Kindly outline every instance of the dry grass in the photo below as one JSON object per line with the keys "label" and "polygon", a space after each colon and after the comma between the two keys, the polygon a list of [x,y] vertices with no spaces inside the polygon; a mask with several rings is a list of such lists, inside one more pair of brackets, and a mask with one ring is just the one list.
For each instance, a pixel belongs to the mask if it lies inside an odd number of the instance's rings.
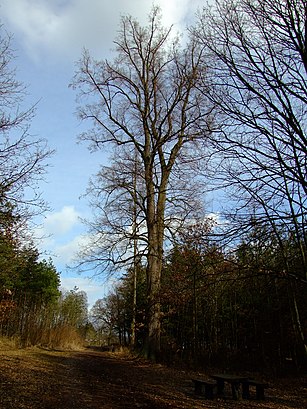
{"label": "dry grass", "polygon": [[97,349],[85,349],[81,351],[52,351],[38,348],[16,349],[10,342],[2,340],[0,344],[0,409],[118,409],[123,408],[130,409],[141,408],[164,409],[168,408],[191,409],[303,409],[307,408],[307,378],[291,378],[270,380],[270,387],[266,393],[267,397],[265,401],[250,400],[232,401],[230,392],[224,399],[216,399],[209,401],[194,395],[191,378],[195,376],[208,376],[208,374],[198,374],[153,364],[126,354],[125,351],[113,352],[102,352]]}
{"label": "dry grass", "polygon": [[61,326],[54,328],[47,332],[47,331],[42,335],[40,343],[42,346],[47,347],[53,349],[63,349],[78,350],[82,348],[84,344],[84,341],[78,332],[74,327],[69,326]]}
{"label": "dry grass", "polygon": [[19,348],[20,342],[19,338],[0,337],[0,351],[13,350],[15,350]]}

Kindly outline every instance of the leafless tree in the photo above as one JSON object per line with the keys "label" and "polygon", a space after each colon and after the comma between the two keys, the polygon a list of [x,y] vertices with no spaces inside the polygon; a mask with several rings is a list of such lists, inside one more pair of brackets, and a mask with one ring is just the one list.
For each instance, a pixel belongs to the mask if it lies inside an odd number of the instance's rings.
{"label": "leafless tree", "polygon": [[[159,10],[154,8],[149,18],[149,24],[144,28],[131,17],[124,17],[121,22],[118,38],[115,42],[117,55],[114,61],[93,61],[87,52],[84,53],[74,80],[74,86],[79,89],[82,104],[79,109],[80,119],[93,121],[93,128],[81,135],[81,139],[89,142],[92,149],[103,149],[106,142],[117,149],[124,148],[133,155],[137,154],[137,162],[141,170],[141,188],[137,190],[136,200],[138,207],[140,221],[144,220],[145,230],[140,232],[143,238],[145,234],[147,266],[148,306],[148,337],[147,354],[152,358],[156,357],[160,350],[160,308],[159,295],[168,202],[172,199],[170,192],[176,171],[180,171],[179,162],[183,166],[188,164],[192,149],[198,149],[197,142],[199,136],[207,133],[212,121],[211,108],[202,92],[197,88],[204,79],[204,68],[200,67],[201,51],[192,40],[185,48],[180,46],[178,38],[173,37],[170,29],[166,30],[161,24]],[[123,185],[126,195],[120,197],[120,189],[116,191],[112,205],[120,206],[130,192],[125,180],[125,169],[127,165],[131,171],[131,160],[123,160],[120,173],[113,167],[117,186],[121,186],[119,179],[123,178]],[[123,218],[120,222],[120,236],[125,222]],[[103,217],[112,217],[108,210]],[[130,176],[130,187],[133,180]],[[104,167],[104,179],[106,174]]]}
{"label": "leafless tree", "polygon": [[[244,200],[245,206],[241,207],[245,213],[247,207],[252,209],[258,220],[271,223],[273,230],[280,226],[295,235],[299,242],[306,247],[306,195],[307,191],[306,132],[307,73],[306,34],[306,0],[285,0],[278,2],[251,0],[239,0],[237,1],[216,1],[215,9],[204,10],[194,34],[207,50],[208,73],[211,77],[212,83],[209,89],[210,97],[219,108],[221,128],[217,130],[220,137],[215,137],[214,142],[223,158],[219,163],[220,179],[232,187],[232,194]],[[306,268],[306,257],[302,254]]]}
{"label": "leafless tree", "polygon": [[46,164],[45,160],[51,153],[44,140],[32,137],[29,132],[30,123],[35,112],[35,107],[25,110],[21,109],[26,90],[22,83],[17,80],[15,70],[13,66],[14,54],[11,47],[11,37],[5,33],[3,28],[1,28],[0,35],[0,208],[1,214],[5,215],[9,212],[18,215],[19,223],[27,221],[36,214],[41,212],[46,208],[46,204],[42,199],[37,186],[37,182],[42,178],[46,168]]}
{"label": "leafless tree", "polygon": [[[301,265],[297,275],[307,279],[307,261],[306,257],[307,239],[306,223],[307,205],[307,140],[306,136],[307,102],[307,0],[281,0],[277,2],[266,0],[238,0],[224,1],[216,0],[213,6],[202,10],[197,27],[193,30],[195,37],[206,50],[207,73],[212,83],[206,93],[218,108],[220,127],[217,131],[213,142],[220,159],[215,162],[218,166],[218,171],[215,175],[216,180],[231,189],[232,199],[236,199],[237,205],[236,211],[231,209],[239,223],[241,232],[246,228],[254,228],[256,223],[266,227],[270,226],[269,234],[274,234],[284,257],[285,272],[289,272],[291,261],[284,246],[285,237],[294,241],[300,250]],[[297,318],[297,330],[304,341],[296,305],[294,299],[293,310]]]}

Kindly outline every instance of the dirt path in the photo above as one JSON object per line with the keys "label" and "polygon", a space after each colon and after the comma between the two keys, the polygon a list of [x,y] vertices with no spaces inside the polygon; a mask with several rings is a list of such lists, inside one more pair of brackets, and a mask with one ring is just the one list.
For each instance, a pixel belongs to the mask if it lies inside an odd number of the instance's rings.
{"label": "dirt path", "polygon": [[192,374],[158,365],[154,365],[142,360],[124,357],[120,355],[88,350],[79,352],[54,352],[36,349],[34,350],[0,351],[0,409],[106,409],[131,408],[157,409],[176,408],[181,409],[222,408],[305,409],[307,405],[307,380],[302,378],[298,380],[280,380],[274,383],[268,391],[266,400],[262,402],[254,400],[236,402],[229,398],[210,401],[194,396],[191,380]]}

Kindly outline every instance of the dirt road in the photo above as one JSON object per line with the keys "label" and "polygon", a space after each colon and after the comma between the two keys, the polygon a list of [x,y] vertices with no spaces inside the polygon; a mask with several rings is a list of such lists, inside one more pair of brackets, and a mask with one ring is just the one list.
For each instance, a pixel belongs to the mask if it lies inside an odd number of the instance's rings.
{"label": "dirt road", "polygon": [[209,401],[194,395],[191,380],[192,374],[186,372],[152,364],[142,360],[111,353],[89,350],[77,352],[57,352],[38,349],[29,350],[0,351],[0,409],[7,409],[130,409],[135,408],[153,409],[180,408],[185,409],[218,408],[230,408],[305,409],[307,401],[307,382],[302,377],[298,380],[279,380],[277,386],[273,384],[268,391],[266,400],[262,402],[254,400],[236,402],[229,398]]}

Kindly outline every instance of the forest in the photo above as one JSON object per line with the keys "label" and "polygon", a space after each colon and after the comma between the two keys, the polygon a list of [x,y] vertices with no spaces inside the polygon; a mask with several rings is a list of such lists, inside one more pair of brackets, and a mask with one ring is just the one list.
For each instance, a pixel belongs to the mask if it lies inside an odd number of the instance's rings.
{"label": "forest", "polygon": [[197,13],[194,24],[182,34],[162,25],[161,10],[154,5],[144,27],[132,16],[122,17],[114,44],[114,59],[97,60],[85,49],[79,61],[70,86],[76,94],[78,117],[87,127],[78,139],[97,155],[112,151],[108,165],[102,165],[89,182],[87,194],[92,217],[84,221],[91,239],[78,251],[75,270],[101,276],[121,275],[116,285],[88,311],[86,295],[77,288],[66,293],[59,291],[60,277],[51,260],[42,260],[31,238],[30,226],[35,214],[46,210],[46,205],[34,188],[32,198],[28,198],[28,187],[33,187],[45,171],[45,162],[52,153],[43,140],[33,140],[28,131],[34,109],[22,111],[18,107],[24,90],[14,77],[10,39],[2,35],[0,45],[1,156],[0,229],[0,336],[17,339],[21,345],[44,345],[53,347],[85,343],[108,347],[119,345],[128,347],[154,361],[176,364],[223,366],[235,370],[252,369],[276,374],[301,372],[307,369],[307,231],[306,209],[307,197],[306,125],[307,93],[307,0],[245,0],[229,1],[217,0]]}

